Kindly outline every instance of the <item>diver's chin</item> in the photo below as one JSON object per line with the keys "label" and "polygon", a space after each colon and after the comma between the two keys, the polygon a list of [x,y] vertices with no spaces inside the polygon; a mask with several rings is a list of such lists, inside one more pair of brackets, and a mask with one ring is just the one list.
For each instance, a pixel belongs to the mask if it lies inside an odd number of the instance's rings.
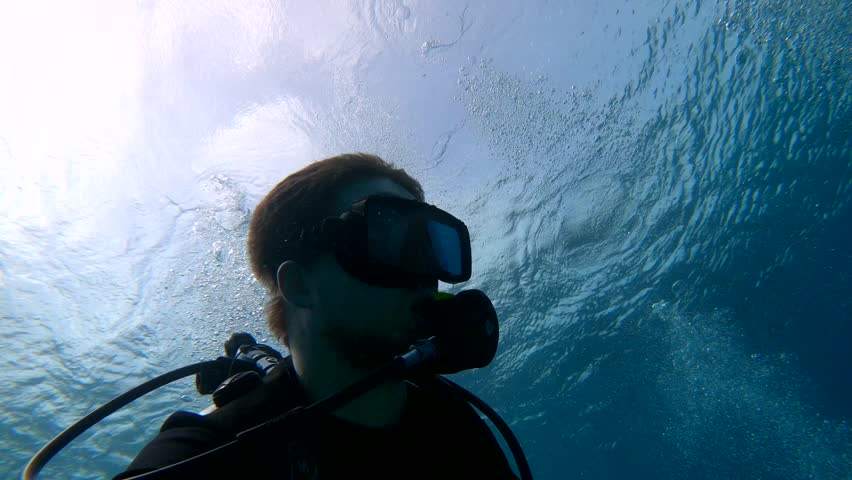
{"label": "diver's chin", "polygon": [[361,334],[359,335],[349,331],[349,334],[336,335],[327,335],[333,347],[343,359],[354,369],[368,372],[382,367],[399,355],[405,354],[413,343],[409,335],[394,335],[390,337],[380,337]]}
{"label": "diver's chin", "polygon": [[344,354],[344,357],[351,367],[365,373],[378,369],[385,365],[396,357],[399,354],[389,349],[380,350],[378,349],[369,350],[351,351]]}

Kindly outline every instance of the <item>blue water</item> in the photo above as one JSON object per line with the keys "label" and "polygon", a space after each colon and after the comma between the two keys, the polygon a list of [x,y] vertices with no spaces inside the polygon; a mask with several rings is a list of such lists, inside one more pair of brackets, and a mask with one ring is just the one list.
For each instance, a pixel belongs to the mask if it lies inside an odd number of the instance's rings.
{"label": "blue water", "polygon": [[[481,288],[493,299],[501,321],[501,347],[491,367],[455,378],[483,397],[509,421],[525,449],[536,478],[680,478],[852,479],[852,98],[850,56],[851,21],[843,1],[591,3],[495,2],[483,3],[385,1],[265,5],[235,9],[227,4],[77,7],[57,13],[61,23],[36,10],[0,12],[0,50],[0,359],[5,389],[0,398],[0,478],[13,477],[40,446],[80,416],[133,385],[178,366],[216,356],[229,332],[243,330],[269,342],[262,316],[263,295],[246,266],[244,242],[252,208],[275,182],[312,160],[344,151],[375,151],[421,179],[429,201],[458,215],[471,227],[475,276],[460,288]],[[174,409],[202,410],[208,403],[187,380],[154,393],[104,422],[66,450],[45,470],[48,478],[101,478],[121,470]]]}

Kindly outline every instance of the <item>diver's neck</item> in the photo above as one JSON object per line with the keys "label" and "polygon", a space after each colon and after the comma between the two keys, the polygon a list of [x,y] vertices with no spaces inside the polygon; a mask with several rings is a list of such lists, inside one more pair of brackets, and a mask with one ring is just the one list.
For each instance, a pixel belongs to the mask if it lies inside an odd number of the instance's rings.
{"label": "diver's neck", "polygon": [[[399,424],[407,397],[407,389],[404,381],[396,381],[381,384],[335,411],[333,415],[351,422],[373,428],[389,427]],[[367,376],[369,372],[358,370],[333,355],[323,355],[317,358],[304,355],[296,355],[294,351],[293,360],[294,368],[302,386],[307,392],[310,402],[318,401],[338,392]]]}

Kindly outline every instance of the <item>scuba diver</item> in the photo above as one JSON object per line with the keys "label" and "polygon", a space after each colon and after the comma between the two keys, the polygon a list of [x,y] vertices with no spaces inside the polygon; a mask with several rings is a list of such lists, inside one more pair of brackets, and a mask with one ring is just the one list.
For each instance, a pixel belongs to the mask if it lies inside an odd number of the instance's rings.
{"label": "scuba diver", "polygon": [[[265,196],[253,212],[248,235],[248,250],[252,271],[270,295],[265,312],[270,332],[288,348],[289,356],[277,356],[264,349],[264,376],[244,372],[226,379],[214,395],[215,408],[205,414],[178,411],[166,419],[159,433],[116,478],[259,478],[322,479],[350,477],[383,478],[456,478],[517,479],[493,432],[468,402],[450,392],[437,374],[485,366],[496,352],[496,320],[485,329],[494,339],[488,360],[474,366],[447,361],[420,375],[388,377],[324,413],[309,412],[305,407],[347,389],[395,357],[411,352],[412,345],[439,330],[452,333],[454,324],[426,324],[427,310],[454,295],[438,293],[438,280],[455,284],[470,278],[470,240],[466,226],[452,215],[424,202],[423,186],[406,172],[371,154],[346,154],[315,162],[284,179]],[[270,420],[297,410],[305,413],[286,423],[286,429],[266,427]],[[217,448],[250,435],[245,447],[216,455]],[[182,462],[187,468],[155,477],[151,473]],[[446,346],[464,357],[466,345]],[[253,344],[250,338],[245,344],[225,347],[238,350]],[[205,460],[186,463],[202,455]]]}

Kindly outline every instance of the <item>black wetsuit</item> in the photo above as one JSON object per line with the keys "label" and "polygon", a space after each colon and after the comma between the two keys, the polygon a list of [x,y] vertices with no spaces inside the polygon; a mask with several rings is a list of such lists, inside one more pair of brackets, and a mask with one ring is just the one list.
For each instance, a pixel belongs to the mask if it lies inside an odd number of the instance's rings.
{"label": "black wetsuit", "polygon": [[[446,479],[450,478],[515,479],[501,450],[488,427],[468,404],[444,392],[409,384],[409,394],[399,426],[379,429],[366,427],[329,415],[312,418],[300,425],[294,425],[286,432],[265,432],[260,441],[234,454],[220,455],[189,473],[183,473],[169,478],[197,478],[318,479],[353,478]],[[229,442],[240,432],[298,406],[308,404],[289,357],[265,378],[263,385],[206,416],[179,411],[166,420],[159,435],[142,450],[126,471],[114,478],[120,479],[150,471],[197,455]]]}

